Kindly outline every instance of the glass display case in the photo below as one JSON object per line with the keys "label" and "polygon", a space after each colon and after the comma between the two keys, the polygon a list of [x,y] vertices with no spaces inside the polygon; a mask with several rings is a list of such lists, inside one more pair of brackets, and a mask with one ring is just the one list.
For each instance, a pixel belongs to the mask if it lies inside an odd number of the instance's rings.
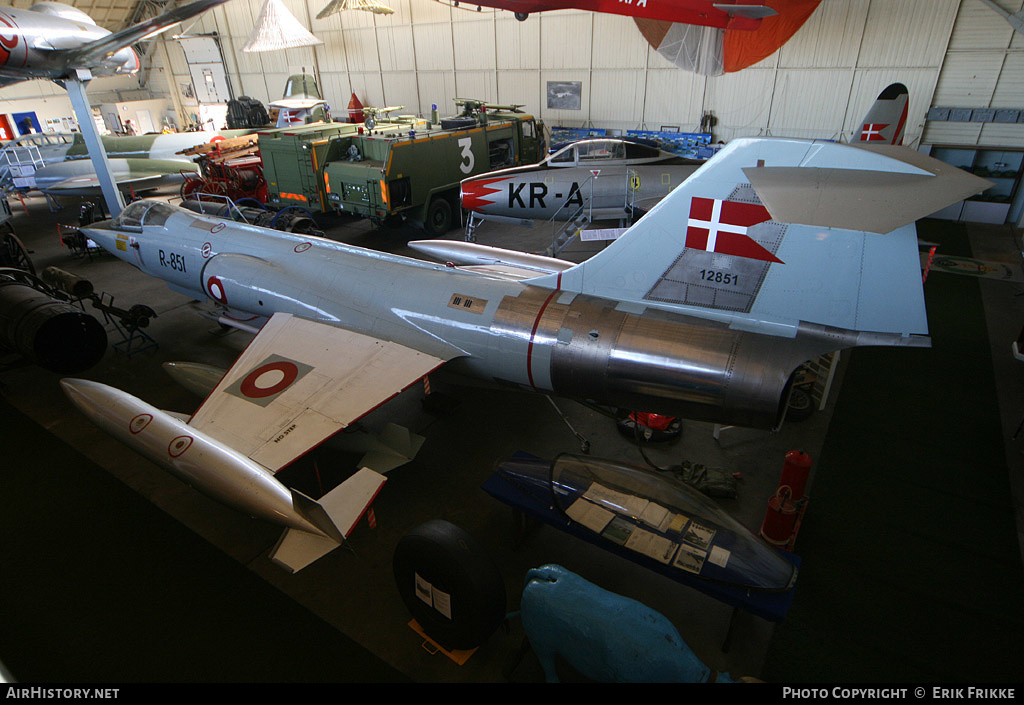
{"label": "glass display case", "polygon": [[593,457],[563,454],[550,461],[523,456],[517,456],[501,463],[497,471],[519,486],[529,485],[545,495],[557,510],[572,524],[644,560],[653,561],[669,572],[680,571],[694,578],[748,591],[785,592],[794,586],[798,567],[783,553],[772,547],[737,521],[710,499],[672,476]]}
{"label": "glass display case", "polygon": [[1010,214],[1019,191],[1024,161],[1024,151],[1006,149],[934,146],[931,151],[931,156],[993,182],[993,186],[982,193],[952,205],[932,216],[941,219],[1002,224],[1009,219],[1015,220],[1020,214]]}

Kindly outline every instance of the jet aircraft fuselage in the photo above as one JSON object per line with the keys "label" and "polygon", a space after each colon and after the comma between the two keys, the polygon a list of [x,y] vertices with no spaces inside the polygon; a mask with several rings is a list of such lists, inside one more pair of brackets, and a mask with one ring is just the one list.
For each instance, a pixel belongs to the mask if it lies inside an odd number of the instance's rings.
{"label": "jet aircraft fuselage", "polygon": [[[285,313],[371,335],[456,362],[466,373],[535,390],[604,403],[759,427],[772,427],[778,420],[781,392],[794,368],[814,354],[823,341],[802,338],[783,351],[775,338],[730,330],[728,325],[666,311],[644,313],[613,300],[567,292],[302,235],[294,235],[206,217],[155,201],[138,201],[129,205],[118,220],[92,226],[84,232],[117,256],[192,298],[213,300],[239,318]],[[735,355],[742,339],[743,357]]]}
{"label": "jet aircraft fuselage", "polygon": [[[110,35],[110,31],[100,27],[87,14],[67,5],[51,2],[40,2],[28,9],[0,8],[0,77],[24,80],[31,78],[60,78],[68,69],[63,50],[73,49]],[[139,57],[131,47],[123,47],[89,67],[94,76],[105,76],[134,73],[140,66]]]}
{"label": "jet aircraft fuselage", "polygon": [[461,200],[463,208],[484,217],[548,220],[567,220],[575,217],[579,209],[585,209],[592,219],[627,218],[636,210],[647,210],[696,171],[702,162],[683,158],[647,145],[615,138],[594,138],[572,143],[537,164],[504,169],[465,179],[461,184]]}
{"label": "jet aircraft fuselage", "polygon": [[[990,183],[910,150],[883,151],[821,141],[764,138],[733,141],[664,199],[617,241],[581,264],[540,274],[528,267],[516,274],[516,261],[464,267],[430,263],[305,235],[285,233],[202,215],[157,201],[135,201],[117,218],[82,231],[110,252],[193,298],[211,301],[235,318],[265,319],[287,314],[324,341],[321,353],[343,357],[350,342],[330,333],[359,335],[358,344],[428,357],[421,368],[428,371],[445,364],[486,379],[600,404],[736,425],[774,428],[787,401],[786,387],[795,368],[823,353],[859,345],[927,346],[927,323],[913,221]],[[830,184],[829,193],[816,200],[793,196],[792,183]],[[848,202],[870,197],[879,206],[870,213],[846,208]],[[874,182],[883,179],[894,185],[880,193]],[[260,334],[269,343],[290,341]],[[301,359],[288,368],[299,375]],[[766,197],[777,216],[759,201]]]}

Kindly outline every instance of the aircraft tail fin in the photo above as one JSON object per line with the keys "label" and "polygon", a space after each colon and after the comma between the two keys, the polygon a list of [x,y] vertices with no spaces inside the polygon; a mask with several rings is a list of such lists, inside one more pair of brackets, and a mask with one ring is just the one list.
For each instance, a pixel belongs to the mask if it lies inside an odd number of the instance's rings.
{"label": "aircraft tail fin", "polygon": [[310,98],[323,99],[321,95],[314,77],[309,74],[296,74],[291,76],[287,79],[285,88],[283,94],[283,98]]}
{"label": "aircraft tail fin", "polygon": [[149,19],[76,48],[64,51],[68,66],[87,65],[101,61],[129,46],[200,14],[213,7],[222,4],[228,0],[196,0],[191,3],[171,10],[161,15]]}
{"label": "aircraft tail fin", "polygon": [[857,141],[883,144],[902,145],[908,112],[909,100],[909,90],[901,83],[894,83],[885,88],[880,94],[864,118]]}
{"label": "aircraft tail fin", "polygon": [[318,502],[293,489],[292,492],[294,507],[325,535],[317,535],[295,529],[286,529],[269,555],[274,562],[294,573],[309,565],[344,542],[373,501],[386,480],[381,474],[363,467],[351,477],[330,491]]}
{"label": "aircraft tail fin", "polygon": [[569,269],[529,280],[531,284],[625,301],[624,306],[660,308],[728,323],[735,327],[788,336],[805,323],[853,331],[878,333],[892,344],[906,344],[906,337],[928,333],[914,221],[992,185],[987,181],[903,147],[856,145],[782,138],[748,138],[731,142],[602,252]]}

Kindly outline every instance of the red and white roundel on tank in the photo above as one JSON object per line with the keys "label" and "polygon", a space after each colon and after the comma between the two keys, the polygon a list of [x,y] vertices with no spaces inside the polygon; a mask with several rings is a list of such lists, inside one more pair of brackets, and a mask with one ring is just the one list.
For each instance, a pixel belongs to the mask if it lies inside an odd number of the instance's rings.
{"label": "red and white roundel on tank", "polygon": [[220,277],[212,276],[206,280],[206,293],[212,298],[220,303],[227,304],[227,298],[223,282]]}

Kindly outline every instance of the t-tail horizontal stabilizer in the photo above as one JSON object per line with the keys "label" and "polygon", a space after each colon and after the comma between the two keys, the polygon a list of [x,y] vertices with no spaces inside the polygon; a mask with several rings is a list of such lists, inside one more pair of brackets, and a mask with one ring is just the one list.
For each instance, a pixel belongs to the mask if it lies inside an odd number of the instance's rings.
{"label": "t-tail horizontal stabilizer", "polygon": [[726,323],[732,328],[792,338],[812,330],[816,336],[843,341],[832,350],[853,345],[926,345],[927,323],[914,221],[990,186],[989,182],[911,150],[893,146],[876,147],[782,138],[747,138],[731,142],[606,249],[568,270],[531,279],[530,284],[620,300],[626,305],[659,308]]}
{"label": "t-tail horizontal stabilizer", "polygon": [[286,529],[269,555],[273,561],[293,573],[297,572],[328,553],[342,543],[351,533],[386,481],[383,476],[367,468],[362,468],[350,478],[326,494],[319,503],[294,490],[292,494],[295,508],[325,535],[318,535],[295,529]]}

